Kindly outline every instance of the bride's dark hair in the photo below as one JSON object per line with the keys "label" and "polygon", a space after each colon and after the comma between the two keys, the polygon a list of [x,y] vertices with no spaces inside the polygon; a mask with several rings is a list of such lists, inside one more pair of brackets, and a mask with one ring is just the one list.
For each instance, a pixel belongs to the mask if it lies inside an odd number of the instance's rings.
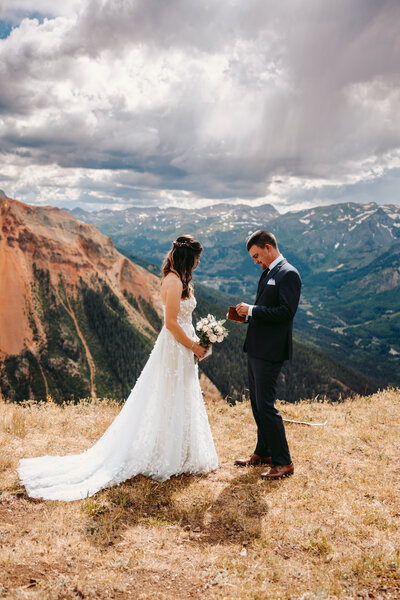
{"label": "bride's dark hair", "polygon": [[182,299],[189,298],[191,291],[190,283],[192,279],[192,273],[195,260],[201,253],[203,249],[201,245],[197,239],[190,235],[180,235],[173,243],[171,249],[165,258],[162,267],[162,280],[171,272],[175,273],[179,277],[183,284]]}

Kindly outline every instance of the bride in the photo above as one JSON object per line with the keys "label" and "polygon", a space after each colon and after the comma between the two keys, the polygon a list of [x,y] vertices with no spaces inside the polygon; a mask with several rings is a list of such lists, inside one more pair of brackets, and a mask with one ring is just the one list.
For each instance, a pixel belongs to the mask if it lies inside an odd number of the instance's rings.
{"label": "bride", "polygon": [[25,487],[29,496],[35,498],[70,501],[91,496],[101,489],[118,484],[138,474],[142,474],[161,481],[182,473],[205,473],[217,468],[218,462],[199,383],[197,366],[193,356],[202,357],[206,349],[198,344],[192,322],[192,313],[196,305],[191,284],[192,272],[199,262],[203,246],[189,234],[177,238],[165,259],[162,270],[161,294],[164,312],[164,324],[148,360],[140,376],[120,412],[101,438],[90,448],[81,454],[61,456],[45,456],[20,460],[18,471],[21,482]]}

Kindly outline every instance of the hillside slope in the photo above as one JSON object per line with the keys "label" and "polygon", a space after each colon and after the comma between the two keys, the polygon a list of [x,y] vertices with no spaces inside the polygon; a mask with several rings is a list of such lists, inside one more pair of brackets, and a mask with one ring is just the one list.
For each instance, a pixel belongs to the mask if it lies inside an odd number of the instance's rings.
{"label": "hillside slope", "polygon": [[320,403],[280,404],[280,410],[286,419],[327,423],[317,428],[287,422],[287,433],[295,466],[295,476],[276,483],[260,480],[261,467],[241,470],[233,466],[234,458],[247,455],[253,448],[255,430],[249,402],[232,407],[206,395],[207,409],[220,463],[219,470],[206,476],[181,476],[162,483],[139,476],[88,499],[71,503],[31,501],[18,483],[15,471],[20,457],[83,451],[97,440],[121,408],[115,403],[99,402],[57,407],[53,403],[23,406],[0,403],[1,540],[0,551],[0,595],[6,599],[39,598],[43,600],[79,599],[202,600],[242,599],[247,600],[352,600],[356,599],[400,600],[400,566],[398,489],[400,441],[400,390],[387,390],[375,395],[334,404]]}
{"label": "hillside slope", "polygon": [[0,340],[1,392],[8,398],[19,400],[52,396],[59,401],[112,393],[123,397],[135,381],[151,348],[160,320],[159,282],[157,278],[119,253],[110,238],[105,236],[94,226],[81,223],[63,211],[52,207],[36,208],[4,197],[0,202]]}
{"label": "hillside slope", "polygon": [[[371,393],[377,390],[377,385],[373,378],[365,375],[348,365],[331,358],[309,343],[309,339],[295,335],[293,359],[285,362],[277,384],[277,397],[289,402],[295,402],[307,398],[326,398],[335,401],[355,393]],[[247,357],[243,350],[247,326],[227,321],[225,325],[230,332],[223,344],[214,345],[212,360],[206,360],[201,366],[205,373],[218,387],[222,394],[232,402],[248,396]],[[237,302],[230,296],[196,283],[197,306],[194,314],[199,318],[204,315],[210,313],[225,319],[226,307]]]}

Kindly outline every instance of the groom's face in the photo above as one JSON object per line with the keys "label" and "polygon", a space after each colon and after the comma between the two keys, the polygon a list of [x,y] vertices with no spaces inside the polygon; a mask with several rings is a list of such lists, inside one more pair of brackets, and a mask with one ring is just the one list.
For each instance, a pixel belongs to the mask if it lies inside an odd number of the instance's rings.
{"label": "groom's face", "polygon": [[250,247],[249,252],[255,264],[259,264],[263,271],[269,266],[273,259],[271,255],[272,251],[272,247],[268,244],[267,244],[262,248],[254,244],[254,245]]}

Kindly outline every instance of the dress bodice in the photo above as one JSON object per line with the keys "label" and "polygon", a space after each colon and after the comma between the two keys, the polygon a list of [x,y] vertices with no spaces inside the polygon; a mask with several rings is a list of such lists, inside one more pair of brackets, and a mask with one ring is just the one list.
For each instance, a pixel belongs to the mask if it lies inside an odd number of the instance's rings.
{"label": "dress bodice", "polygon": [[[193,295],[192,297],[183,299],[180,300],[180,306],[179,311],[177,317],[177,323],[183,327],[187,326],[192,326],[192,314],[195,308],[197,303],[195,298]],[[163,306],[164,317],[165,319],[165,306]]]}
{"label": "dress bodice", "polygon": [[184,299],[180,301],[180,307],[177,319],[179,324],[183,326],[188,324],[192,325],[192,314],[195,308],[197,303],[195,298],[193,295],[192,297]]}

